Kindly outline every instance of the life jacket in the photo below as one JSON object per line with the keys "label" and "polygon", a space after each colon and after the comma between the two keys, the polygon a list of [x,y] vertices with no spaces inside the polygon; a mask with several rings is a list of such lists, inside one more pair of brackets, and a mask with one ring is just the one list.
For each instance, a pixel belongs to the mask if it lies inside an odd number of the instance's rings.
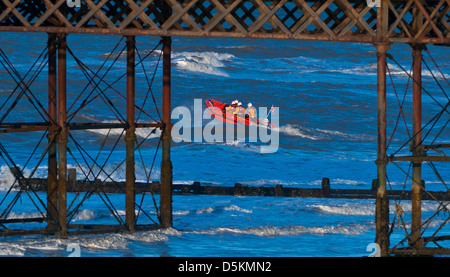
{"label": "life jacket", "polygon": [[253,107],[251,107],[247,109],[247,114],[248,114],[250,118],[256,118],[257,116],[256,109]]}
{"label": "life jacket", "polygon": [[227,106],[225,109],[226,113],[234,113],[232,111],[233,107],[231,106]]}
{"label": "life jacket", "polygon": [[245,110],[242,106],[238,106],[235,111],[235,114],[242,116],[246,115],[245,114]]}

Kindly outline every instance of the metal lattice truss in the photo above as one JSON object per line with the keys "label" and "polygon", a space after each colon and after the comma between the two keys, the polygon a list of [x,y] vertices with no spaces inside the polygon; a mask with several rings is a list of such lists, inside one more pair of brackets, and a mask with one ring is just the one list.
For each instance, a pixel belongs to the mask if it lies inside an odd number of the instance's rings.
{"label": "metal lattice truss", "polygon": [[[0,165],[9,168],[14,179],[7,191],[0,194],[0,236],[32,234],[50,234],[66,227],[76,232],[122,231],[129,229],[131,225],[117,209],[105,190],[107,183],[112,184],[116,192],[128,195],[125,184],[115,179],[113,173],[131,165],[134,178],[134,151],[139,157],[148,182],[143,186],[141,202],[132,201],[133,226],[142,229],[153,229],[159,226],[142,207],[147,192],[153,195],[153,188],[150,176],[162,138],[162,131],[156,146],[151,166],[147,166],[142,154],[142,145],[148,145],[151,135],[157,133],[157,129],[162,129],[161,117],[153,94],[152,85],[162,56],[161,41],[149,52],[144,55],[135,44],[135,39],[122,37],[99,68],[93,69],[83,62],[67,44],[63,34],[58,38],[55,34],[50,34],[48,44],[24,75],[19,70],[1,47],[0,50],[0,65],[2,69],[2,91],[9,93],[0,95],[0,134],[36,132],[40,138],[24,165],[20,164],[14,155],[10,154],[13,148],[2,138],[0,142]],[[66,71],[60,70],[56,71],[56,62],[66,68],[66,55],[61,55],[59,47],[64,48],[86,79],[85,87],[81,86],[75,97],[69,97],[69,107],[57,100],[65,91],[56,81],[66,80]],[[93,194],[101,199],[116,224],[80,224],[71,222],[76,215],[89,200]],[[135,73],[136,69],[145,80],[148,86],[147,92],[143,94],[139,91],[136,97],[130,97],[129,89],[126,96],[122,94],[118,86],[125,77],[135,83]],[[75,116],[81,112],[88,112],[89,106],[96,109],[109,110],[116,121],[111,123],[80,122]],[[80,138],[86,136],[85,130],[107,129],[104,141],[98,149],[86,151],[86,143],[81,143]],[[33,91],[32,86],[47,65],[49,86],[48,109],[42,101],[42,97]],[[120,68],[118,61],[124,50],[133,62],[128,63],[125,72],[112,81],[108,78],[112,68]],[[55,175],[73,170],[74,198],[62,205],[60,195],[67,195],[67,176]],[[48,175],[43,188],[34,176],[47,156],[48,163]],[[139,100],[126,108],[127,115],[123,115],[124,106],[110,99],[111,93],[128,103],[130,98]],[[34,217],[17,216],[22,197]],[[148,134],[143,139],[130,134],[130,124]],[[160,51],[156,64],[144,65],[156,50]],[[34,115],[17,114],[16,109],[21,106],[33,110]],[[114,151],[123,151],[127,153],[125,158],[116,160],[111,157]],[[31,228],[13,229],[15,223],[30,223],[34,224]],[[120,133],[110,146],[105,142],[113,137],[110,132],[114,129]],[[37,193],[47,190],[47,202]],[[42,222],[48,222],[47,228],[36,228]],[[31,118],[40,118],[41,122],[26,122]],[[67,163],[67,156],[73,166],[68,170]],[[83,176],[76,181],[76,170]],[[58,120],[57,114],[63,115],[66,119]],[[26,172],[27,166],[33,168],[30,173]],[[62,209],[63,219],[57,212]],[[59,191],[60,187],[66,187],[65,191]],[[20,122],[7,122],[12,119]],[[126,145],[132,150],[123,149]],[[148,76],[153,70],[153,77]],[[63,122],[62,127],[56,124]],[[59,109],[55,115],[57,105]],[[135,216],[135,207],[138,212]]]}
{"label": "metal lattice truss", "polygon": [[90,33],[132,35],[223,37],[297,39],[372,42],[377,38],[393,42],[450,44],[450,0],[377,0],[381,7],[367,4],[373,0],[281,0],[277,1],[257,0],[111,0],[81,0],[79,7],[69,7],[66,0],[0,0],[0,31],[24,31],[66,33]]}

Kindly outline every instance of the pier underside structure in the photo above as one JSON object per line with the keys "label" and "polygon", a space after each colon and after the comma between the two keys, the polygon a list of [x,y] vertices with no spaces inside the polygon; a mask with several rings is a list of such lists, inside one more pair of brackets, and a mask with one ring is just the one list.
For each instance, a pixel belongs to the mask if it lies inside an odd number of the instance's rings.
{"label": "pier underside structure", "polygon": [[[27,165],[18,166],[10,152],[0,141],[1,160],[11,168],[18,191],[9,191],[0,203],[0,236],[33,233],[59,234],[63,238],[72,232],[133,231],[140,229],[164,228],[172,226],[172,167],[170,156],[171,37],[205,37],[313,40],[370,43],[376,51],[377,67],[377,116],[378,146],[377,150],[376,239],[383,256],[394,254],[450,254],[450,250],[438,243],[450,240],[450,235],[438,233],[444,228],[439,227],[429,236],[423,236],[432,219],[421,219],[422,194],[427,193],[422,181],[421,169],[424,163],[431,166],[439,177],[437,162],[447,164],[450,160],[446,152],[450,145],[439,142],[439,136],[449,131],[449,100],[444,86],[442,90],[447,99],[442,103],[436,100],[442,111],[427,122],[422,122],[422,96],[435,98],[422,86],[421,75],[434,59],[425,64],[422,56],[427,44],[450,46],[450,0],[398,0],[361,1],[349,0],[283,0],[277,1],[255,0],[96,0],[0,0],[0,32],[24,32],[24,44],[28,33],[48,33],[48,39],[41,54],[31,63],[28,72],[19,72],[14,63],[2,49],[7,40],[0,43],[0,61],[11,80],[3,84],[10,93],[2,94],[0,112],[0,134],[36,132],[44,151],[30,154],[40,157],[32,172],[24,172]],[[413,98],[412,117],[412,129],[404,140],[403,148],[387,151],[392,136],[388,138],[386,115],[387,111],[386,90],[390,89],[388,59],[395,60],[389,53],[391,43],[407,43],[412,47],[412,66],[409,72]],[[161,149],[160,204],[153,199],[157,218],[153,219],[144,206],[144,192],[141,199],[136,199],[135,182],[135,163],[146,140],[136,139],[136,129],[150,130],[148,135],[161,134],[156,150]],[[71,34],[115,35],[122,37],[103,64],[93,69],[86,65],[68,42]],[[410,169],[402,169],[411,188],[411,225],[405,227],[405,238],[397,246],[390,243],[390,231],[402,221],[401,196],[389,201],[388,165],[403,168],[401,163],[409,165]],[[86,130],[120,128],[124,131],[110,151],[123,151],[126,155],[116,168],[106,170],[104,165],[109,162],[103,143],[96,157],[90,157],[77,140]],[[115,225],[70,224],[73,217],[92,195],[100,197],[117,220]],[[68,158],[85,162],[76,169],[84,174],[87,192],[72,199],[66,198],[70,171],[67,167]],[[118,119],[113,123],[81,121],[77,116],[79,111],[98,101]],[[98,180],[100,174],[121,187],[125,196],[125,215],[119,214]],[[162,37],[152,53],[159,55],[158,63],[152,68],[146,68],[144,61],[149,54],[140,52],[135,43],[139,36],[153,36]],[[41,199],[29,183],[40,163],[48,165],[47,200]],[[21,195],[26,195],[41,216],[34,218],[12,218],[8,217]],[[33,104],[36,121],[9,121],[9,114],[17,111],[20,101],[27,101]],[[83,91],[67,94],[68,70],[82,70],[87,82]],[[48,99],[39,99],[33,92],[32,84],[45,69],[48,73],[46,77]],[[46,222],[48,227],[30,230],[11,228],[11,224]],[[148,82],[149,90],[136,90],[137,69],[141,71]],[[122,185],[113,179],[113,172],[123,165],[126,171],[126,181]],[[156,103],[152,86],[153,82],[162,82],[162,103]],[[123,68],[123,78],[111,81],[106,78],[113,65],[115,69]],[[109,100],[108,93],[118,93],[125,100],[120,107]],[[122,67],[114,65],[121,53],[126,53],[126,63]],[[447,211],[448,202],[437,199],[439,205],[437,213]],[[397,209],[393,222],[390,216],[389,205],[393,200]],[[399,120],[406,121],[404,109],[399,100]],[[68,60],[77,64],[76,68],[66,66]],[[158,66],[162,66],[162,77],[156,74]],[[442,177],[443,191],[448,190]],[[147,162],[154,166],[154,158]],[[161,114],[157,106],[162,106]]]}

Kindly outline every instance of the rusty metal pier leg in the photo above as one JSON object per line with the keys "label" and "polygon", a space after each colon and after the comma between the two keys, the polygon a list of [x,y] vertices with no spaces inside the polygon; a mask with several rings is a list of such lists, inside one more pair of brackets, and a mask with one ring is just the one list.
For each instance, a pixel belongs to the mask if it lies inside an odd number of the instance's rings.
{"label": "rusty metal pier leg", "polygon": [[66,38],[66,34],[59,34],[58,61],[58,125],[61,130],[57,138],[58,150],[58,221],[60,229],[59,236],[63,238],[67,237],[67,156],[68,130],[66,123],[67,114],[66,107],[67,98],[66,91],[66,49],[67,45]]}
{"label": "rusty metal pier leg", "polygon": [[160,223],[162,227],[167,228],[172,226],[172,164],[170,159],[171,129],[172,129],[171,122],[171,71],[171,37],[163,37],[163,120],[164,126],[162,142],[162,152],[161,175],[160,209]]}
{"label": "rusty metal pier leg", "polygon": [[[421,75],[422,53],[423,45],[417,44],[412,46],[413,70],[413,136],[411,148],[414,156],[421,156],[424,150],[421,144],[422,134],[421,136],[422,122],[422,86]],[[422,191],[421,162],[413,162],[412,180],[412,212],[411,210],[412,215],[411,230],[410,244],[417,248],[419,248],[424,244],[420,242],[421,232],[421,195]]]}
{"label": "rusty metal pier leg", "polygon": [[57,133],[56,127],[57,117],[57,74],[56,70],[57,64],[57,39],[56,34],[48,34],[48,107],[49,121],[52,127],[50,129],[48,135],[49,142],[48,157],[48,166],[47,189],[47,222],[48,226],[47,227],[50,232],[55,232],[57,229],[56,218],[57,220],[57,191],[58,187],[57,170],[57,147],[55,137]]}
{"label": "rusty metal pier leg", "polygon": [[378,185],[376,201],[376,216],[375,220],[376,226],[376,236],[375,241],[380,247],[381,255],[386,257],[389,245],[389,202],[387,197],[386,184],[386,167],[388,162],[386,152],[386,55],[390,45],[386,43],[380,43],[375,45],[377,49],[377,127],[377,143],[377,173]]}
{"label": "rusty metal pier leg", "polygon": [[135,160],[134,149],[136,140],[135,129],[135,36],[128,36],[126,41],[127,45],[127,122],[128,126],[125,137],[126,145],[126,189],[125,187],[126,195],[126,225],[129,232],[135,232]]}

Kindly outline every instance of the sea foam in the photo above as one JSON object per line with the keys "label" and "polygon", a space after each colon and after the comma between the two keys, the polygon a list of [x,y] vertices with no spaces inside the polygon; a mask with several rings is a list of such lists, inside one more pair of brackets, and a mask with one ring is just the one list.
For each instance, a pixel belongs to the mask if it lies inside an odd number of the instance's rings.
{"label": "sea foam", "polygon": [[223,62],[231,60],[234,56],[230,54],[225,53],[207,52],[174,52],[172,55],[173,62],[179,69],[195,73],[203,73],[205,74],[227,77],[229,76],[224,70],[220,69],[226,66]]}
{"label": "sea foam", "polygon": [[214,235],[224,233],[231,233],[253,235],[263,237],[268,237],[291,236],[306,234],[316,234],[320,235],[329,234],[337,234],[358,235],[366,232],[369,226],[360,224],[353,224],[351,225],[320,226],[300,226],[302,225],[290,226],[279,227],[273,226],[263,226],[243,228],[229,228],[223,227],[214,229],[193,231],[193,233],[206,234]]}

